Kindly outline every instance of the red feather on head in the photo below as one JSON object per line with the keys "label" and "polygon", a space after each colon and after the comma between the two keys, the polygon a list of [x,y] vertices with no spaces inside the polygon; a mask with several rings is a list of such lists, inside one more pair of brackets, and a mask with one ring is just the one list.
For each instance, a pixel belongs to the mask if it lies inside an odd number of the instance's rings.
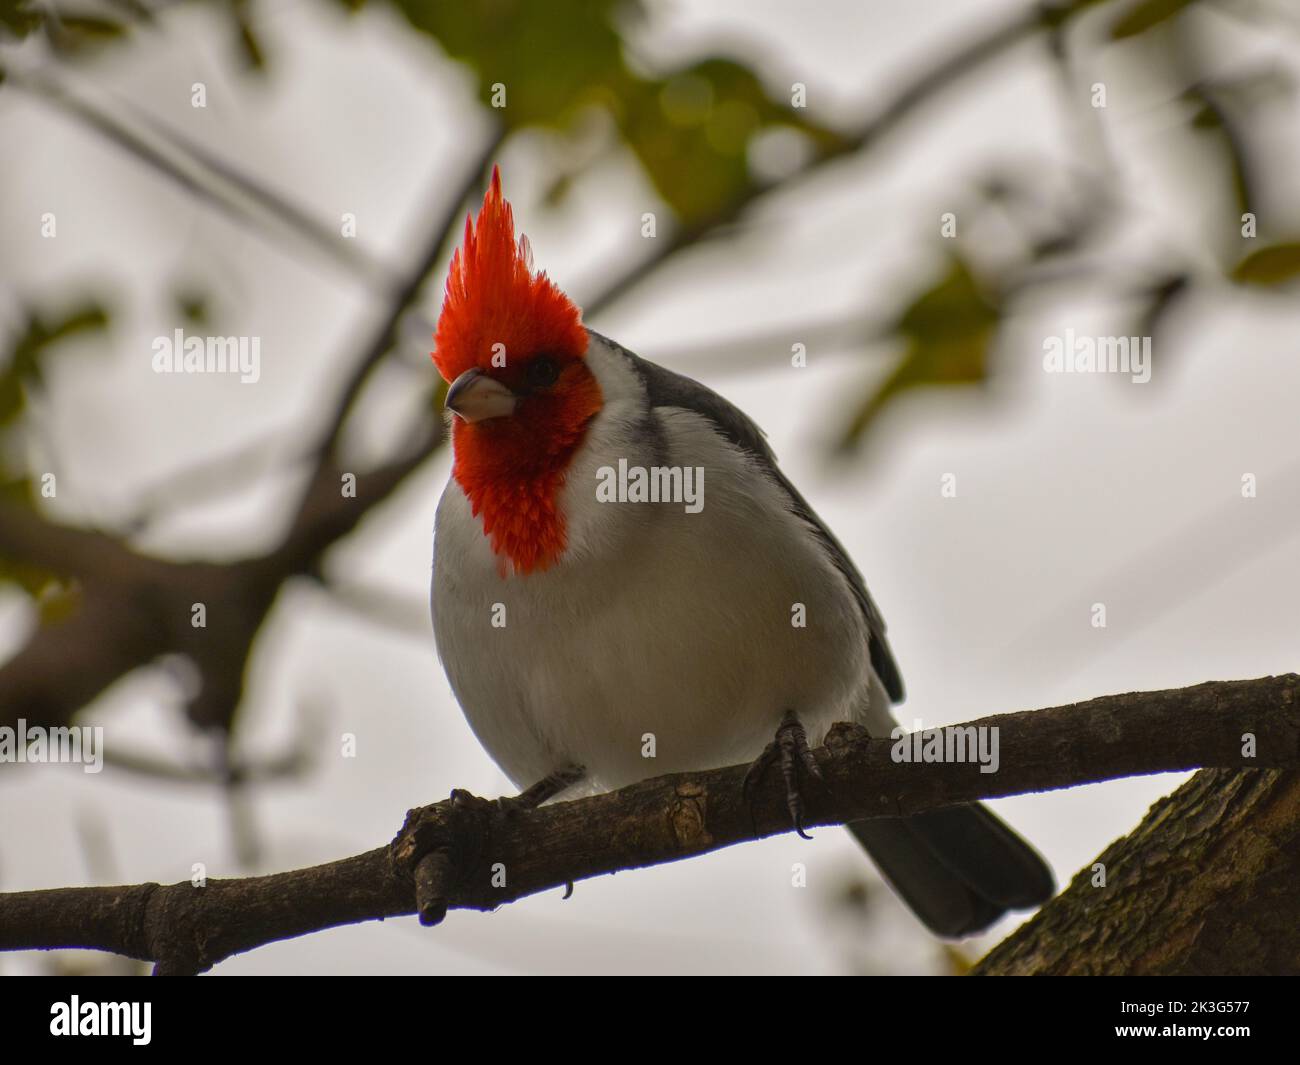
{"label": "red feather on head", "polygon": [[[499,171],[495,168],[477,221],[467,217],[463,244],[452,257],[442,312],[436,330],[433,360],[448,383],[474,368],[505,384],[520,397],[514,414],[471,424],[456,418],[452,426],[454,451],[453,476],[464,491],[499,560],[502,576],[547,569],[563,555],[567,545],[567,529],[559,498],[571,460],[603,402],[600,388],[585,359],[589,339],[578,307],[543,273],[534,274],[527,238],[515,238],[512,208],[502,195]],[[557,375],[552,385],[541,389],[528,387],[527,366],[541,355],[556,363]]]}
{"label": "red feather on head", "polygon": [[502,194],[499,168],[495,167],[476,223],[467,215],[463,243],[452,257],[441,315],[437,325],[433,358],[441,375],[450,383],[468,368],[490,369],[495,345],[503,344],[507,362],[544,352],[559,355],[582,356],[588,343],[579,308],[544,274],[532,272],[530,251],[526,236],[515,239],[513,210]]}

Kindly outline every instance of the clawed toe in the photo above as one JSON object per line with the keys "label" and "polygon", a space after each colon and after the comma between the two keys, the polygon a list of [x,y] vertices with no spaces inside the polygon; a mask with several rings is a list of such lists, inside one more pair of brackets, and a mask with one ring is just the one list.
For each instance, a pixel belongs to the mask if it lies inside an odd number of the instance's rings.
{"label": "clawed toe", "polygon": [[812,839],[803,829],[804,806],[799,777],[801,770],[818,781],[822,780],[822,774],[810,749],[805,730],[794,711],[787,711],[779,725],[774,739],[752,764],[743,782],[743,794],[752,814],[753,800],[752,791],[773,764],[779,765],[785,783],[787,808],[790,813],[792,823],[801,838]]}

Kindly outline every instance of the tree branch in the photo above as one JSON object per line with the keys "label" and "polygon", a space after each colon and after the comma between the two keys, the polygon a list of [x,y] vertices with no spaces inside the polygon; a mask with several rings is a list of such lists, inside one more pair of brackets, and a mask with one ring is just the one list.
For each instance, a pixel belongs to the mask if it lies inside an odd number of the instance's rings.
{"label": "tree branch", "polygon": [[[466,797],[411,811],[392,845],[314,868],[246,879],[209,881],[203,888],[182,884],[59,889],[0,894],[0,949],[97,948],[156,963],[158,973],[200,973],[230,956],[268,943],[348,923],[420,912],[432,922],[448,907],[486,910],[570,882],[628,869],[670,862],[790,830],[782,783],[772,773],[755,792],[751,811],[740,790],[746,765],[656,778],[611,793],[510,813],[491,803]],[[807,796],[809,826],[919,812],[957,803],[1196,767],[1300,768],[1300,675],[1209,683],[1189,688],[1109,696],[1067,706],[989,717],[961,727],[998,730],[1000,769],[982,774],[974,763],[895,763],[888,739],[869,739],[858,726],[836,725],[816,754],[826,782]],[[1243,757],[1243,735],[1254,736],[1255,757]]]}
{"label": "tree branch", "polygon": [[1216,770],[1199,772],[1172,795],[1157,801],[1137,830],[1115,843],[1075,876],[1068,888],[998,946],[972,972],[983,975],[1300,975],[1300,879],[1296,865],[1300,852],[1300,772],[1281,770],[1246,771]]}

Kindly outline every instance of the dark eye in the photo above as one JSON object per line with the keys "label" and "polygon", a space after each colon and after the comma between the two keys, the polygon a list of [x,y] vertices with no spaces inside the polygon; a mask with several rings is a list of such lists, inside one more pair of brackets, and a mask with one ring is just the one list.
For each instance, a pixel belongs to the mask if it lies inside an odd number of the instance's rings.
{"label": "dark eye", "polygon": [[530,386],[537,388],[545,388],[555,383],[559,374],[559,369],[554,360],[546,356],[538,356],[531,360],[527,369],[527,379]]}

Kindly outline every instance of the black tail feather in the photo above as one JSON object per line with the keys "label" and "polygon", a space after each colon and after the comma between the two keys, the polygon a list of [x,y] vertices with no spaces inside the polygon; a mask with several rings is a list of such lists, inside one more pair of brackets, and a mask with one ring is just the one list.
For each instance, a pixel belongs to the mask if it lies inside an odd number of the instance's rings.
{"label": "black tail feather", "polygon": [[847,826],[872,857],[888,881],[919,918],[936,935],[954,939],[984,930],[1009,910],[1031,908],[1048,900],[1056,889],[1051,870],[1033,848],[990,811],[978,804],[964,804],[906,817],[853,822]]}

